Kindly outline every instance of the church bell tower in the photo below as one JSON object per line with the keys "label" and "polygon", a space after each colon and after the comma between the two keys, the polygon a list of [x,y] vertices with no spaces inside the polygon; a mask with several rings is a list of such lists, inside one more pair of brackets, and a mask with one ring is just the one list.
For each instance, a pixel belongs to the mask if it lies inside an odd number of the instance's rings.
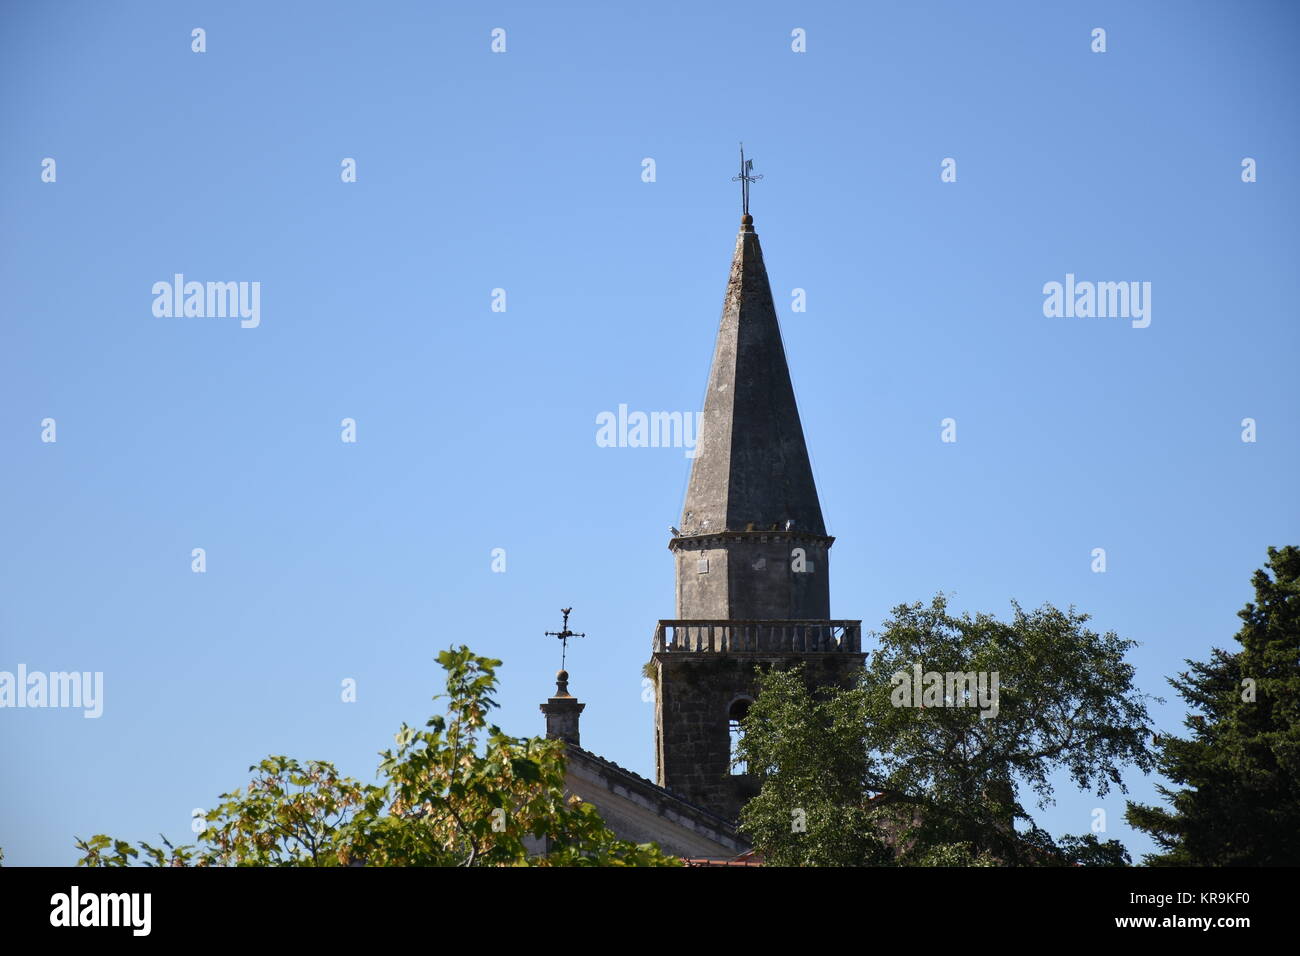
{"label": "church bell tower", "polygon": [[723,817],[734,820],[744,802],[757,792],[758,781],[732,763],[734,741],[756,690],[756,667],[803,665],[813,685],[848,684],[863,667],[860,620],[830,620],[829,553],[834,539],[826,533],[759,240],[747,208],[748,170],[742,156],[741,178],[745,192],[744,214],[735,247],[710,374],[699,437],[680,524],[669,542],[676,570],[676,619],[660,621],[654,635],[652,665],[657,681],[655,724],[657,783]]}

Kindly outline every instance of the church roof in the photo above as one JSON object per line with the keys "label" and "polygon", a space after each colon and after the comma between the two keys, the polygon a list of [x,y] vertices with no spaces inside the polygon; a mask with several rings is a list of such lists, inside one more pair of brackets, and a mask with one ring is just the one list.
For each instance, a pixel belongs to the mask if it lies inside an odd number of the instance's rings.
{"label": "church roof", "polygon": [[761,247],[750,216],[745,215],[736,243],[709,380],[698,444],[683,511],[682,530],[686,535],[723,531],[787,529],[819,535],[826,533]]}
{"label": "church roof", "polygon": [[729,821],[713,812],[692,802],[680,794],[661,786],[646,778],[609,760],[570,742],[566,746],[566,751],[571,758],[577,758],[611,773],[628,782],[633,782],[645,792],[653,792],[668,801],[715,825],[719,831],[723,831],[743,841],[738,832],[734,821]]}
{"label": "church roof", "polygon": [[762,854],[755,850],[750,850],[733,858],[713,858],[709,857],[693,858],[682,858],[682,864],[688,867],[757,867],[765,865]]}
{"label": "church roof", "polygon": [[736,824],[641,776],[570,742],[565,743],[567,756],[566,785],[569,791],[595,807],[608,827],[622,839],[632,842],[655,842],[667,853],[688,860],[731,860],[750,849],[750,842],[738,832]]}

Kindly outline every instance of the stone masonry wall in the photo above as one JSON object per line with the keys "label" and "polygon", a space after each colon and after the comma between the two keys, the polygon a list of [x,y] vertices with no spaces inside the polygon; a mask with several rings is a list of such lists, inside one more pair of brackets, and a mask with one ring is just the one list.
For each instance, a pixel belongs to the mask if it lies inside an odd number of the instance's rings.
{"label": "stone masonry wall", "polygon": [[779,657],[757,654],[689,654],[668,652],[655,654],[660,695],[656,708],[658,752],[658,784],[727,819],[735,819],[743,802],[757,792],[758,780],[731,774],[728,713],[737,698],[754,699],[757,695],[755,666],[791,667],[804,663],[811,686],[847,685],[863,667],[864,655],[848,653],[808,654]]}

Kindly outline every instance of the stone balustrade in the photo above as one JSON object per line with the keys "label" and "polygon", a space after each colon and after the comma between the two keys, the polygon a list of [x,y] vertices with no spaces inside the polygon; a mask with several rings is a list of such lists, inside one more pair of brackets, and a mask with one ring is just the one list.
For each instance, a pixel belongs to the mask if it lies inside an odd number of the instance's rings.
{"label": "stone balustrade", "polygon": [[861,620],[659,620],[654,636],[653,653],[726,653],[730,652],[807,653],[861,653]]}

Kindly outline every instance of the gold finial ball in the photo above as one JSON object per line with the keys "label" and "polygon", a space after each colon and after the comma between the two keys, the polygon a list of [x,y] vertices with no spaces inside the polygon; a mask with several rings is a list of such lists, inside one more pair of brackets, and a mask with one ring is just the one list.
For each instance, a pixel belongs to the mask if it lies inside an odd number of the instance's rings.
{"label": "gold finial ball", "polygon": [[753,225],[753,218],[750,214],[746,214],[742,216],[742,225]]}
{"label": "gold finial ball", "polygon": [[556,677],[557,681],[562,682],[567,682],[569,678],[568,671],[563,669],[558,671]]}

